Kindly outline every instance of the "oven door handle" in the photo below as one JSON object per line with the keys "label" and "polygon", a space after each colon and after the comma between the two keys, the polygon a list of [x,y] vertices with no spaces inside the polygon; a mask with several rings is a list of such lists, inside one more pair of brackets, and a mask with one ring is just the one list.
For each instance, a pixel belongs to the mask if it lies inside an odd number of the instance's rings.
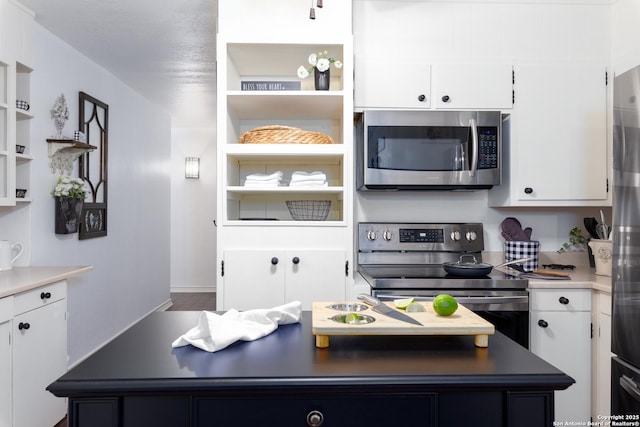
{"label": "oven door handle", "polygon": [[[490,296],[479,296],[475,297],[467,296],[454,296],[457,302],[463,304],[486,304],[484,305],[495,304],[529,303],[529,295],[522,295],[520,296],[498,296],[494,297]],[[378,294],[377,296],[380,300],[389,301],[396,299],[414,298],[418,301],[432,301],[436,296],[430,297],[422,296],[400,295]]]}
{"label": "oven door handle", "polygon": [[498,304],[521,303],[528,303],[529,297],[528,295],[526,296],[505,296],[491,297],[487,296],[473,297],[467,297],[461,296],[459,297],[455,297],[456,301],[462,304]]}

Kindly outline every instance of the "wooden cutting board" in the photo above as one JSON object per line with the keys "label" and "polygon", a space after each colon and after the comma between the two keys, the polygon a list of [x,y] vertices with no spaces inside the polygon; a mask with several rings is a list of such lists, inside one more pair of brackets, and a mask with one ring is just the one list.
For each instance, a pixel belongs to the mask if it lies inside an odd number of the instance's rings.
{"label": "wooden cutting board", "polygon": [[[373,311],[370,306],[367,310],[356,312],[360,315],[371,316],[375,321],[365,324],[350,324],[337,322],[331,319],[333,316],[348,313],[330,308],[332,304],[346,304],[343,302],[314,302],[312,306],[312,331],[316,338],[316,347],[325,348],[329,346],[329,336],[342,335],[474,335],[476,347],[488,347],[488,335],[492,335],[496,332],[494,325],[460,304],[457,311],[453,315],[445,317],[437,315],[433,310],[431,302],[419,302],[427,308],[425,312],[406,313],[402,310],[397,310],[412,317],[424,326],[407,323]],[[390,302],[386,304],[395,309],[394,304]],[[363,304],[360,302],[351,302],[347,304]]]}

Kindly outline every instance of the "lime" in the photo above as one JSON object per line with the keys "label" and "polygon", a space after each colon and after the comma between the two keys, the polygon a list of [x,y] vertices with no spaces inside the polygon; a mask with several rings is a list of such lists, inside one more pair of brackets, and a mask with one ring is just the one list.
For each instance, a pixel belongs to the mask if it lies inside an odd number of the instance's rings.
{"label": "lime", "polygon": [[417,303],[409,303],[411,304],[407,305],[406,310],[408,312],[425,312],[426,310],[425,306],[423,304]]}
{"label": "lime", "polygon": [[451,296],[447,294],[440,294],[434,298],[433,303],[433,308],[436,313],[441,316],[449,316],[453,314],[458,309],[458,304],[456,300]]}
{"label": "lime", "polygon": [[356,324],[360,323],[363,319],[364,318],[356,313],[350,312],[345,315],[345,323],[350,324]]}
{"label": "lime", "polygon": [[400,309],[404,309],[409,305],[414,302],[414,298],[406,298],[404,299],[398,299],[394,300],[394,305],[395,303],[396,308]]}

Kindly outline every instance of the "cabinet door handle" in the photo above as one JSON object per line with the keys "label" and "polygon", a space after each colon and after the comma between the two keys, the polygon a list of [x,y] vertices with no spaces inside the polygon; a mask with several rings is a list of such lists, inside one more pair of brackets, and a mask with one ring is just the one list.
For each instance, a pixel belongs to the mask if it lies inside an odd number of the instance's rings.
{"label": "cabinet door handle", "polygon": [[543,328],[547,328],[549,326],[547,322],[545,320],[541,319],[538,321],[538,325]]}
{"label": "cabinet door handle", "polygon": [[295,257],[292,259],[292,263],[297,265],[297,263],[298,265],[300,261],[299,257]]}
{"label": "cabinet door handle", "polygon": [[423,94],[422,94],[418,96],[418,101],[420,102],[424,102],[426,100],[426,96]]}
{"label": "cabinet door handle", "polygon": [[529,195],[533,193],[533,189],[531,187],[527,187],[524,189],[524,193]]}
{"label": "cabinet door handle", "polygon": [[271,264],[273,265],[277,265],[279,261],[280,260],[276,257],[272,257],[271,260]]}
{"label": "cabinet door handle", "polygon": [[28,330],[30,328],[30,324],[26,322],[20,322],[18,326],[18,328],[20,331],[24,330]]}
{"label": "cabinet door handle", "polygon": [[569,299],[565,298],[567,297],[561,296],[559,299],[559,303],[563,304],[564,305],[570,304],[569,303]]}
{"label": "cabinet door handle", "polygon": [[446,102],[445,103],[450,101],[450,97],[447,95],[446,95],[442,97],[442,102]]}

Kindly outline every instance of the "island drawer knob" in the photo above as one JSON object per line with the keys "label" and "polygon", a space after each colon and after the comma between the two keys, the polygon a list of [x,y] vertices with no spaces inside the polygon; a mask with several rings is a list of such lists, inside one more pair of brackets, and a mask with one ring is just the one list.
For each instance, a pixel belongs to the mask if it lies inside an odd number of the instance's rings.
{"label": "island drawer knob", "polygon": [[271,264],[273,265],[277,265],[279,261],[280,260],[276,257],[272,257],[274,258],[271,258]]}
{"label": "island drawer knob", "polygon": [[565,298],[567,297],[562,296],[559,298],[559,302],[564,305],[570,304],[569,303],[569,299]]}
{"label": "island drawer knob", "polygon": [[424,102],[426,100],[426,96],[423,94],[422,94],[418,96],[418,101],[420,102]]}
{"label": "island drawer knob", "polygon": [[541,327],[546,328],[549,326],[547,322],[545,320],[541,319],[538,321],[538,325]]}
{"label": "island drawer knob", "polygon": [[294,257],[292,260],[293,264],[299,264],[300,260],[299,257]]}
{"label": "island drawer knob", "polygon": [[450,101],[450,97],[447,95],[446,95],[442,97],[442,102],[446,102],[445,103]]}
{"label": "island drawer knob", "polygon": [[49,292],[42,292],[40,295],[40,296],[42,300],[46,299],[51,298],[51,293]]}
{"label": "island drawer knob", "polygon": [[313,427],[318,427],[322,425],[324,420],[324,416],[321,411],[313,410],[307,415],[307,422],[308,426]]}
{"label": "island drawer knob", "polygon": [[30,328],[30,324],[27,322],[20,322],[18,326],[18,328],[20,331],[24,330],[28,330]]}

